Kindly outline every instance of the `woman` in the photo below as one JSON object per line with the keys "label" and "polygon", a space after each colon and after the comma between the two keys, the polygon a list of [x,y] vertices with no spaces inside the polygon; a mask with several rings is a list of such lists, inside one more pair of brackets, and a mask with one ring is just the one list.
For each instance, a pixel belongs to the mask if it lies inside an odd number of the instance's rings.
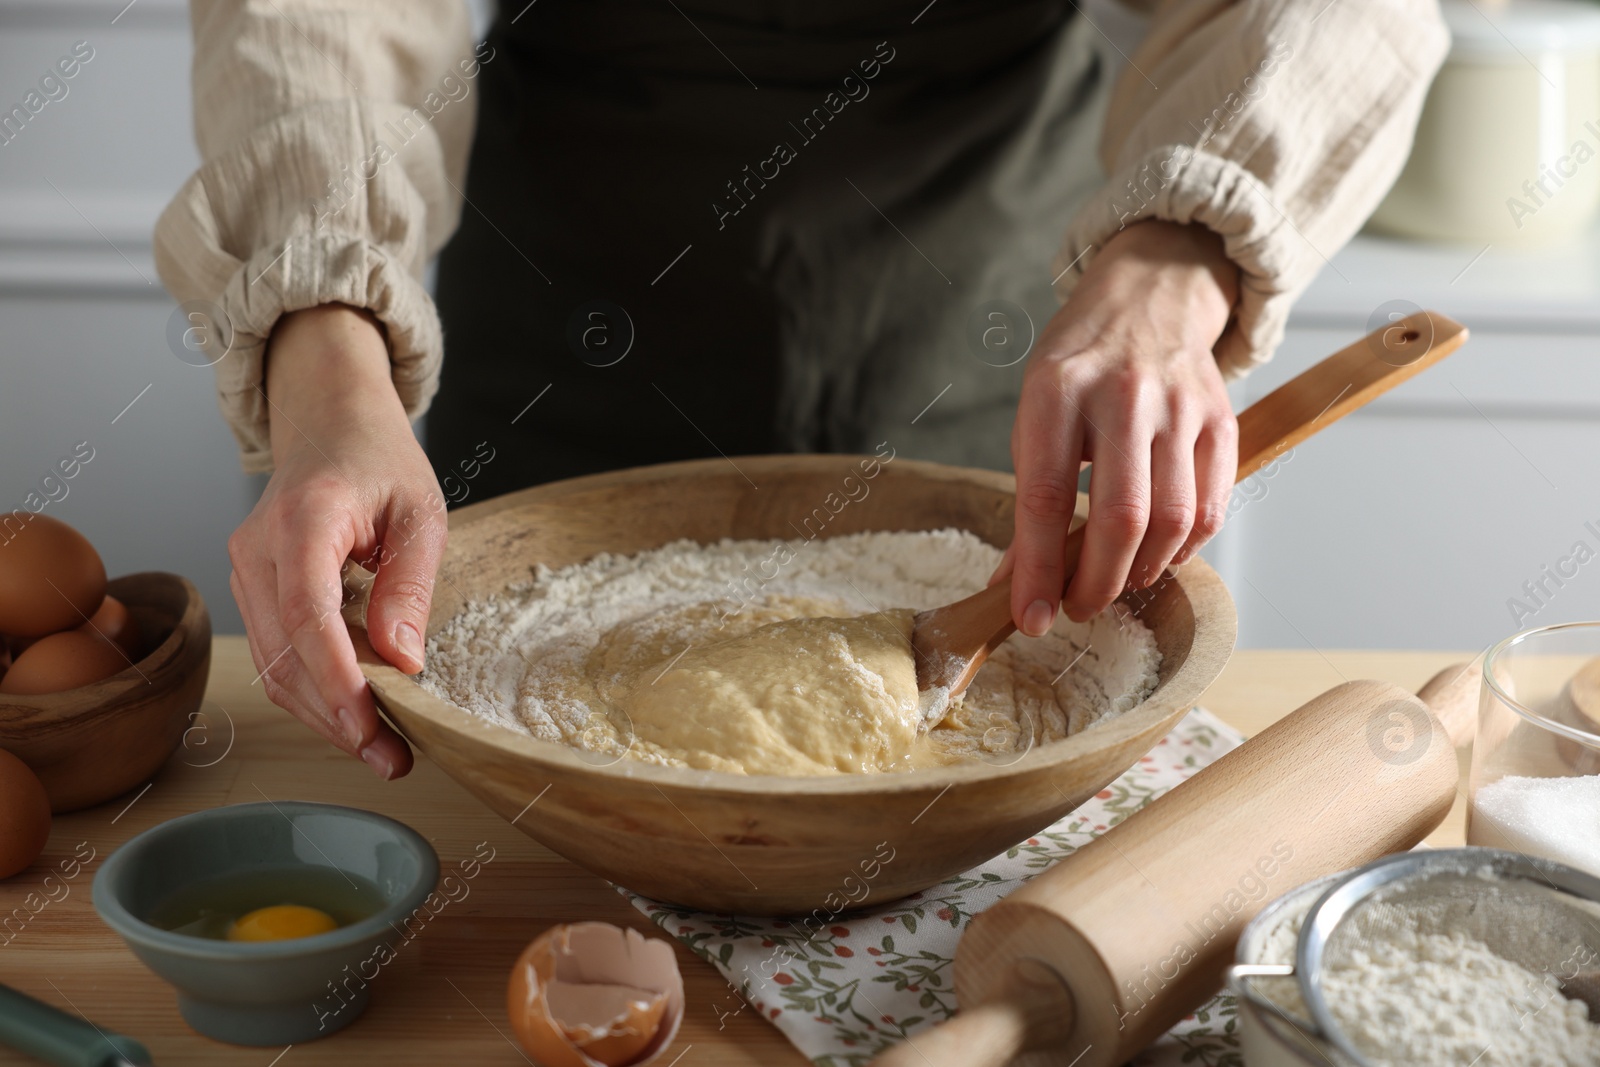
{"label": "woman", "polygon": [[[160,220],[156,248],[163,280],[179,299],[214,302],[232,343],[217,364],[220,398],[250,470],[274,470],[262,500],[230,541],[233,585],[268,695],[386,779],[409,770],[409,749],[377,716],[339,619],[341,565],[353,558],[378,568],[368,619],[375,650],[405,671],[420,671],[430,592],[445,538],[441,480],[452,503],[575,474],[672,459],[794,450],[875,451],[1016,469],[1016,538],[1005,558],[1018,628],[1037,635],[1061,608],[1081,620],[1193,554],[1219,527],[1233,479],[1236,432],[1223,381],[1271,355],[1293,298],[1371,211],[1400,168],[1445,36],[1432,0],[1161,0],[1140,46],[1125,58],[1100,30],[1111,12],[1085,13],[1068,0],[817,0],[805,5],[704,0],[513,0],[476,48],[459,0],[351,3],[194,0],[196,130],[204,162]],[[1080,567],[1066,582],[1061,557],[1081,464],[1092,459],[1091,512]],[[422,286],[423,265],[441,246],[436,304]],[[409,426],[430,404],[429,463]]]}

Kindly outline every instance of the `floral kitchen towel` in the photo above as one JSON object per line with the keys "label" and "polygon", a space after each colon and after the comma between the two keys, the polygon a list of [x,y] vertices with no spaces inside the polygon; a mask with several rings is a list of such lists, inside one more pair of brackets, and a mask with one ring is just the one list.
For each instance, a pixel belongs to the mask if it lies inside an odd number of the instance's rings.
{"label": "floral kitchen towel", "polygon": [[[729,983],[728,994],[712,1005],[690,1008],[714,1012],[721,1021],[747,1010],[758,1011],[819,1067],[864,1067],[876,1054],[908,1035],[949,1018],[955,1009],[950,970],[960,933],[977,913],[1240,744],[1243,736],[1198,707],[1118,780],[1052,826],[980,866],[905,899],[865,911],[845,912],[810,934],[789,921],[710,914],[671,906],[618,889],[652,920],[720,970]],[[1181,1023],[1134,1062],[1143,1067],[1189,1064],[1240,1067],[1233,998],[1220,995]]]}

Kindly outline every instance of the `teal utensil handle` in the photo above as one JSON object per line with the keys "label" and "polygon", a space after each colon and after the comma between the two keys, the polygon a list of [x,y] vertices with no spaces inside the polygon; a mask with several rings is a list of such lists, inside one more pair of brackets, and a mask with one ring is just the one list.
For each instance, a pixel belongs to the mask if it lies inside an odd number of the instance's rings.
{"label": "teal utensil handle", "polygon": [[140,1043],[124,1036],[106,1033],[87,1021],[0,984],[0,1042],[59,1067],[112,1067],[123,1062],[147,1066],[150,1062],[149,1053]]}

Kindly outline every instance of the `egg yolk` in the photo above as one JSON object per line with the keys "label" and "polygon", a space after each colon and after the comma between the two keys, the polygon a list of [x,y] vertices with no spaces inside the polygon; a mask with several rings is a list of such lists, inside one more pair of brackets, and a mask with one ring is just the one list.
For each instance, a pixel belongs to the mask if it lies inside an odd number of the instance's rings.
{"label": "egg yolk", "polygon": [[333,918],[321,910],[301,905],[274,905],[251,911],[233,922],[226,933],[229,941],[259,942],[284,940],[310,936],[334,930],[339,926]]}

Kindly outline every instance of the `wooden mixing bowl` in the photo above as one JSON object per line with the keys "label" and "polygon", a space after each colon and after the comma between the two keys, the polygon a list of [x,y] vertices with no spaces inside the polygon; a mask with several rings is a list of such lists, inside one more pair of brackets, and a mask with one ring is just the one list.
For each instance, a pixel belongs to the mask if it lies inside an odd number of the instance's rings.
{"label": "wooden mixing bowl", "polygon": [[[1205,562],[1195,558],[1145,600],[1127,599],[1156,636],[1163,657],[1157,690],[1138,707],[1067,739],[1035,748],[1007,767],[982,762],[917,772],[795,778],[732,775],[619,761],[604,767],[563,745],[540,741],[487,721],[434,696],[363,649],[363,668],[384,713],[413,744],[497,813],[557,853],[602,877],[651,897],[708,910],[741,914],[837,913],[845,907],[899,898],[970,868],[1054,822],[1118,777],[1177,723],[1221,671],[1233,647],[1237,621],[1227,589]],[[535,563],[559,568],[607,552],[631,554],[684,538],[705,543],[731,538],[795,538],[816,510],[827,519],[821,537],[876,530],[967,529],[998,547],[1011,540],[1014,479],[1008,475],[894,458],[871,481],[860,478],[860,456],[782,456],[685,462],[573,479],[505,495],[451,513],[449,545],[433,600],[430,637],[471,598],[487,597],[528,578]],[[830,513],[850,488],[858,497],[864,484],[868,494]]]}
{"label": "wooden mixing bowl", "polygon": [[137,662],[110,678],[65,692],[35,695],[0,695],[0,746],[22,759],[40,777],[56,814],[97,805],[149,780],[178,746],[194,712],[199,709],[208,680],[211,645],[211,626],[206,606],[194,585],[182,576],[161,572],[142,572],[115,579],[108,584],[108,593],[124,603],[138,623],[147,653]]}

